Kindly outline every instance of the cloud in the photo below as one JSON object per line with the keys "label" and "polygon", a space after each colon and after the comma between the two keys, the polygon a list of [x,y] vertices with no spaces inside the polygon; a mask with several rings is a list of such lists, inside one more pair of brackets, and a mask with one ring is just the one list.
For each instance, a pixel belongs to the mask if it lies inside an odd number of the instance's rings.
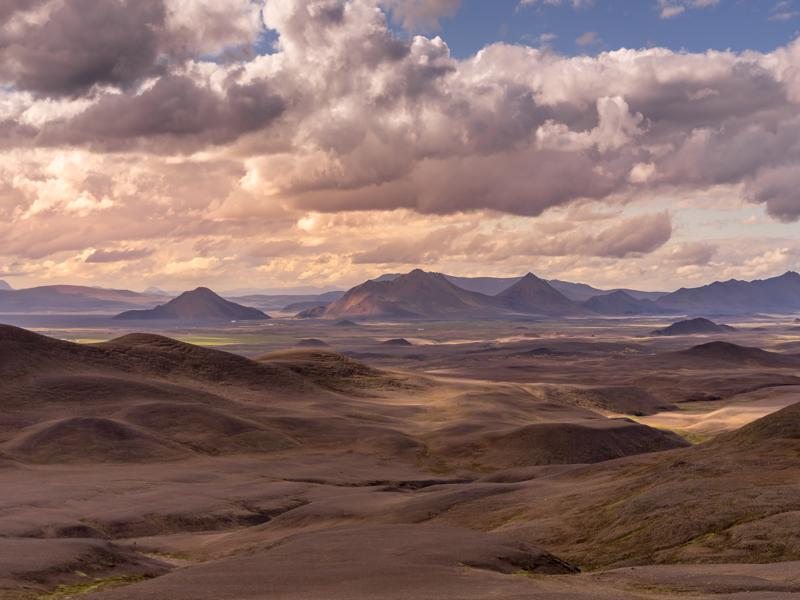
{"label": "cloud", "polygon": [[44,0],[5,0],[0,6],[0,22],[8,22],[20,13],[26,13],[34,10],[46,2]]}
{"label": "cloud", "polygon": [[[387,260],[417,262],[443,267],[478,260],[512,271],[535,258],[547,267],[581,274],[580,260],[618,274],[613,261],[661,261],[670,266],[693,260],[701,271],[708,248],[683,249],[671,259],[669,198],[703,209],[708,190],[726,189],[726,203],[737,210],[747,201],[780,222],[800,220],[797,175],[800,170],[800,40],[771,52],[674,52],[660,48],[603,52],[594,56],[564,57],[551,50],[497,43],[466,59],[454,59],[444,38],[395,34],[387,21],[387,9],[413,29],[426,28],[457,7],[455,2],[388,4],[375,0],[271,0],[264,5],[238,0],[222,5],[202,0],[111,0],[81,19],[87,0],[42,2],[28,14],[15,9],[0,42],[0,74],[7,86],[0,103],[0,259],[52,277],[77,267],[106,276],[120,265],[84,260],[93,249],[156,248],[152,258],[134,264],[171,264],[172,277],[194,277],[207,257],[215,277],[253,277],[250,271],[327,280],[350,269],[363,276]],[[587,205],[612,219],[560,221],[558,232],[538,229],[553,216]],[[261,56],[242,52],[232,61],[220,56],[232,47],[248,48],[267,27],[276,44]],[[713,263],[733,250],[721,244]],[[701,4],[674,2],[687,8]]]}
{"label": "cloud", "polygon": [[680,15],[690,9],[706,8],[718,5],[720,0],[658,0],[658,6],[661,19],[669,19]]}
{"label": "cloud", "polygon": [[572,7],[577,9],[590,7],[594,5],[595,0],[520,0],[517,6],[518,9],[526,7],[530,7],[539,5],[560,6],[565,3],[569,3]]}
{"label": "cloud", "polygon": [[766,205],[768,213],[775,218],[785,222],[793,222],[800,219],[800,173],[796,165],[784,165],[773,167],[767,167],[760,171],[757,176],[750,181],[747,187],[747,196],[751,201]]}
{"label": "cloud", "polygon": [[106,95],[70,120],[55,124],[44,130],[41,141],[47,144],[90,145],[99,149],[119,149],[135,143],[143,138],[181,139],[187,149],[197,143],[201,145],[231,142],[241,135],[258,131],[280,116],[285,108],[285,100],[271,91],[269,84],[258,79],[247,83],[229,83],[217,91],[182,74],[160,77],[152,86],[137,94],[114,94]]}
{"label": "cloud", "polygon": [[800,11],[795,8],[794,0],[780,0],[774,5],[770,11],[769,20],[774,21],[786,21],[791,20],[800,15]]}
{"label": "cloud", "polygon": [[706,242],[694,242],[690,243],[686,243],[673,247],[668,254],[668,260],[682,266],[698,266],[707,265],[715,256],[719,250],[719,246]]}
{"label": "cloud", "polygon": [[127,262],[133,261],[151,256],[155,252],[151,249],[140,249],[138,250],[94,250],[86,259],[86,263],[97,263],[101,264]]}
{"label": "cloud", "polygon": [[23,3],[29,7],[44,4],[44,13],[33,19],[10,19],[0,26],[0,80],[21,89],[45,96],[72,96],[88,92],[96,86],[130,87],[146,78],[167,74],[171,64],[180,64],[184,59],[201,54],[220,52],[225,48],[254,42],[262,30],[258,4],[247,0],[230,0],[223,4],[206,0],[105,0],[99,4],[93,0],[57,0],[22,3],[16,0],[5,11],[16,14]]}
{"label": "cloud", "polygon": [[597,44],[601,41],[597,32],[590,31],[584,33],[575,40],[576,45],[582,47],[586,47],[591,46]]}
{"label": "cloud", "polygon": [[531,256],[583,256],[617,258],[623,258],[647,254],[659,249],[670,240],[672,233],[672,224],[670,215],[665,212],[656,214],[642,215],[620,220],[611,226],[595,231],[584,228],[570,228],[569,224],[562,224],[566,230],[536,235],[533,239],[524,240],[510,247],[513,253]]}
{"label": "cloud", "polygon": [[110,0],[98,4],[92,0],[67,0],[52,4],[44,21],[35,21],[0,33],[0,78],[22,89],[45,95],[70,95],[85,92],[96,84],[127,85],[143,77],[163,72],[163,66],[157,63],[159,52],[159,33],[164,27],[166,12],[162,0]]}
{"label": "cloud", "polygon": [[394,15],[408,31],[431,31],[439,28],[439,20],[443,17],[451,16],[458,10],[461,0],[383,0],[383,4],[392,11]]}

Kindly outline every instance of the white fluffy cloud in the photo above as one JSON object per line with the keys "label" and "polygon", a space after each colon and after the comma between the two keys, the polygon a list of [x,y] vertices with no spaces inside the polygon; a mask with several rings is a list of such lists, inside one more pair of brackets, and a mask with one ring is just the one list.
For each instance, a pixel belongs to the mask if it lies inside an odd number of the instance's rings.
{"label": "white fluffy cloud", "polygon": [[672,18],[680,15],[690,9],[706,8],[718,5],[721,0],[658,0],[658,4],[661,18],[666,19]]}

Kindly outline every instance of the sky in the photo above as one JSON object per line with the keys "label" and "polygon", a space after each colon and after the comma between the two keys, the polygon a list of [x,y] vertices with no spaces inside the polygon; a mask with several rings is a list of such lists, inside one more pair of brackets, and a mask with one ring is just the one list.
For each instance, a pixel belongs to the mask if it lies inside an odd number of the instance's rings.
{"label": "sky", "polygon": [[589,54],[622,48],[666,47],[677,51],[704,52],[708,49],[769,52],[794,40],[797,36],[800,23],[797,18],[800,2],[783,2],[768,0],[730,0],[691,2],[660,2],[648,0],[585,0],[574,3],[570,0],[552,1],[536,0],[521,4],[519,0],[464,0],[459,10],[440,20],[438,33],[446,39],[454,56],[465,59],[485,46],[499,41],[512,44],[547,45],[563,54]]}
{"label": "sky", "polygon": [[6,0],[0,4],[0,277],[16,287],[66,283],[142,290],[150,285],[176,291],[205,284],[221,291],[343,289],[380,274],[421,268],[458,275],[513,276],[527,272],[600,286],[668,290],[732,278],[764,278],[799,268],[800,248],[800,0],[226,0]]}

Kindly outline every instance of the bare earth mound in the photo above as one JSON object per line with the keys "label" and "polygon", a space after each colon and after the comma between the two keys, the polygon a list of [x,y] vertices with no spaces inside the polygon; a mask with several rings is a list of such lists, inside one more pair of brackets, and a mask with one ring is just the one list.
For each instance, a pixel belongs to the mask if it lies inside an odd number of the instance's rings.
{"label": "bare earth mound", "polygon": [[490,534],[443,526],[385,525],[365,525],[295,535],[273,548],[260,549],[247,554],[188,568],[130,588],[117,590],[98,596],[104,600],[137,600],[161,598],[175,600],[260,600],[267,597],[295,600],[332,598],[354,600],[381,600],[456,598],[464,600],[483,600],[487,598],[518,598],[532,587],[525,577],[508,577],[513,573],[534,575],[575,573],[578,569],[530,545],[510,542]]}
{"label": "bare earth mound", "polygon": [[[26,582],[28,589],[38,584],[51,585],[61,583],[66,584],[75,581],[85,584],[92,582],[95,575],[109,579],[116,576],[120,583],[143,580],[165,574],[170,569],[165,563],[146,557],[139,553],[105,541],[89,539],[14,539],[2,538],[0,545],[0,597],[7,598],[2,595],[3,582],[7,580],[20,579]],[[59,598],[63,596],[37,595],[32,596],[26,595],[9,596],[11,598]]]}
{"label": "bare earth mound", "polygon": [[405,347],[410,347],[414,345],[404,338],[396,338],[394,339],[390,339],[383,342],[382,341],[382,345],[386,346]]}
{"label": "bare earth mound", "polygon": [[659,336],[675,336],[688,335],[729,333],[736,330],[732,327],[715,323],[709,319],[701,318],[686,320],[677,322],[665,328],[653,331],[652,334]]}
{"label": "bare earth mound", "polygon": [[677,354],[695,361],[701,361],[731,365],[750,365],[764,367],[783,367],[800,366],[800,359],[794,356],[765,351],[759,348],[747,347],[725,342],[718,341],[693,347]]}
{"label": "bare earth mound", "polygon": [[297,342],[296,345],[298,348],[325,348],[330,346],[326,342],[320,339],[312,338],[308,338],[306,339],[302,339]]}
{"label": "bare earth mound", "polygon": [[631,386],[621,387],[579,388],[555,387],[547,390],[547,397],[555,401],[565,403],[592,410],[598,410],[609,413],[618,413],[639,416],[651,415],[666,410],[670,410],[675,407],[669,403],[660,400],[645,390]]}
{"label": "bare earth mound", "polygon": [[575,464],[590,464],[633,455],[685,447],[690,445],[678,435],[648,427],[626,419],[604,419],[593,422],[569,423],[539,423],[500,433],[487,435],[472,442],[455,446],[444,452],[448,458],[469,459],[483,466],[496,469],[538,465]]}
{"label": "bare earth mound", "polygon": [[405,383],[392,375],[332,351],[324,350],[298,349],[296,350],[278,351],[270,353],[259,358],[259,362],[283,367],[325,389],[340,392],[354,392],[360,390],[402,389]]}
{"label": "bare earth mound", "polygon": [[4,399],[13,404],[23,403],[29,406],[40,406],[45,403],[79,406],[98,404],[124,405],[129,402],[141,400],[182,401],[194,401],[205,399],[211,401],[219,399],[210,394],[168,383],[156,381],[146,382],[132,374],[128,375],[112,376],[85,374],[56,374],[39,376],[30,381],[7,387]]}
{"label": "bare earth mound", "polygon": [[170,460],[186,456],[184,452],[161,441],[145,432],[136,429],[127,424],[115,420],[86,417],[75,417],[41,424],[24,431],[5,446],[7,454],[26,462],[47,464],[62,463],[110,463],[143,462]]}
{"label": "bare earth mound", "polygon": [[216,454],[238,452],[273,452],[290,448],[296,445],[291,439],[278,432],[267,429],[256,423],[244,420],[219,410],[200,405],[156,403],[133,407],[124,413],[124,418],[128,421],[196,451],[208,454]]}
{"label": "bare earth mound", "polygon": [[116,364],[128,366],[151,376],[179,375],[199,380],[254,385],[267,385],[276,389],[294,389],[300,392],[308,387],[302,379],[287,369],[271,364],[256,362],[241,356],[185,343],[166,337],[150,334],[130,334],[95,346],[114,356]]}

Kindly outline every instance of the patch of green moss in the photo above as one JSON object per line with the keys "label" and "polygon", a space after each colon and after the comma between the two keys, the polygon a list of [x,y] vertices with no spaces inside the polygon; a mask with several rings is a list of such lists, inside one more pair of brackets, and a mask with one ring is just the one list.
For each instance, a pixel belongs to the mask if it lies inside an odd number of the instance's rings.
{"label": "patch of green moss", "polygon": [[70,600],[79,596],[105,588],[111,588],[124,586],[149,579],[144,576],[124,575],[98,579],[83,583],[70,585],[61,585],[51,592],[38,596],[36,600]]}

